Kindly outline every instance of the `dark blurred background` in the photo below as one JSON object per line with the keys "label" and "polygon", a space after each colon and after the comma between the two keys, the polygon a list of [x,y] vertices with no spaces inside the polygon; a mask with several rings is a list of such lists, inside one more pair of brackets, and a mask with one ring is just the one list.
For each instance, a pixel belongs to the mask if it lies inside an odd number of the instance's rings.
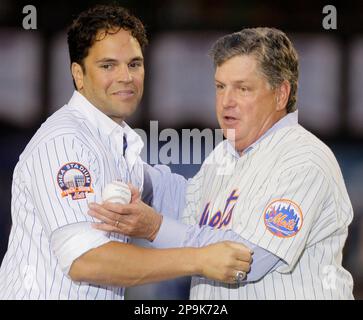
{"label": "dark blurred background", "polygon": [[[363,299],[363,60],[363,2],[358,0],[339,2],[292,0],[294,1],[208,0],[157,0],[153,1],[114,1],[128,8],[146,24],[150,44],[145,53],[146,63],[145,93],[141,106],[129,122],[133,127],[148,130],[150,120],[159,120],[159,130],[166,128],[176,128],[180,133],[182,128],[218,128],[214,113],[213,67],[207,53],[211,45],[220,35],[238,30],[243,27],[272,26],[284,30],[293,41],[300,56],[300,74],[298,104],[300,123],[318,136],[334,151],[342,170],[355,213],[344,252],[344,265],[353,275],[355,284],[354,293],[357,299]],[[6,251],[11,222],[11,183],[13,170],[20,154],[35,131],[48,116],[68,101],[73,91],[65,33],[66,27],[79,12],[93,4],[111,1],[73,1],[51,2],[0,0],[0,195],[0,262]],[[188,278],[128,289],[126,297],[130,299],[179,299],[188,297]],[[37,30],[24,30],[22,26],[23,18],[27,15],[22,13],[23,7],[30,4],[37,8]],[[321,24],[325,16],[322,12],[325,5],[334,5],[337,10],[337,30],[325,30]],[[190,178],[198,169],[199,165],[171,165],[173,171]]]}

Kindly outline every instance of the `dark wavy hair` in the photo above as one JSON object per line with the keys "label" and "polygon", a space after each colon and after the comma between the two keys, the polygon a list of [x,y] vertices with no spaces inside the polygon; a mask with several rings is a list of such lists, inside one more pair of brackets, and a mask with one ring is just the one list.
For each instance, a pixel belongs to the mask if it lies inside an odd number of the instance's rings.
{"label": "dark wavy hair", "polygon": [[[116,33],[121,29],[129,31],[134,38],[138,41],[143,52],[148,42],[144,26],[140,20],[129,12],[128,10],[115,4],[111,5],[96,5],[80,13],[76,19],[74,19],[68,29],[67,37],[70,59],[70,65],[74,62],[80,64],[85,73],[84,60],[88,54],[89,50],[96,41],[102,39],[96,39],[96,36],[99,31],[105,31],[104,35]],[[77,87],[73,81],[75,88]]]}

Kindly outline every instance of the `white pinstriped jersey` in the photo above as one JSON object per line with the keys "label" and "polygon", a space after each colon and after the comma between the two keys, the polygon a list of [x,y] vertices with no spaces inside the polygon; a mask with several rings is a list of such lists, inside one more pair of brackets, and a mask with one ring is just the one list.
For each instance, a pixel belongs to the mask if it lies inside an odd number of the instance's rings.
{"label": "white pinstriped jersey", "polygon": [[[50,240],[53,233],[64,226],[87,221],[94,222],[93,218],[87,215],[87,202],[101,202],[101,193],[104,185],[116,179],[132,183],[142,189],[143,179],[143,164],[139,156],[142,146],[135,142],[139,137],[126,124],[119,126],[87,101],[80,93],[75,92],[68,104],[47,119],[34,136],[21,155],[13,175],[12,196],[12,226],[8,248],[0,269],[0,299],[123,299],[124,288],[109,287],[72,282],[62,271],[56,257],[51,250]],[[127,238],[113,233],[108,235],[111,240],[125,242]],[[128,149],[123,157],[123,133],[127,135]]]}
{"label": "white pinstriped jersey", "polygon": [[[219,144],[206,160],[200,171],[189,184],[187,191],[187,205],[183,215],[183,222],[190,224],[210,225],[216,228],[231,228],[242,237],[280,257],[285,263],[259,281],[242,286],[222,284],[199,277],[192,277],[190,299],[352,299],[353,280],[349,272],[342,267],[342,251],[348,232],[348,226],[352,220],[353,212],[350,201],[338,163],[329,148],[313,135],[297,124],[297,115],[289,114],[272,128],[240,157],[226,140]],[[291,120],[288,125],[282,125],[287,119]],[[295,117],[295,123],[291,121]]]}

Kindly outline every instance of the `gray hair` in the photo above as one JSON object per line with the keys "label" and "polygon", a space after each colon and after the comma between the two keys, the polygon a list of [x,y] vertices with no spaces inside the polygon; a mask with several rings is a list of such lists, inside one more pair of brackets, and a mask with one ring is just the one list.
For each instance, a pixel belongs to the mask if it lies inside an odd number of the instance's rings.
{"label": "gray hair", "polygon": [[273,89],[281,85],[285,79],[290,83],[291,89],[286,108],[288,113],[292,112],[296,110],[298,79],[298,54],[290,41],[284,32],[274,28],[260,28],[247,28],[235,33],[229,34],[218,39],[212,47],[210,54],[214,61],[215,68],[222,65],[225,62],[235,56],[242,55],[254,55],[258,61],[260,70],[267,80],[270,85]]}

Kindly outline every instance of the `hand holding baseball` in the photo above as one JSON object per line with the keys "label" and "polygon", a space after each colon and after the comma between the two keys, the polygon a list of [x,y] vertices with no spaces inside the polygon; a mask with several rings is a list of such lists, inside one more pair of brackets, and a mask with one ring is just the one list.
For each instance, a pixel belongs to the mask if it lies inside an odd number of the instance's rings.
{"label": "hand holding baseball", "polygon": [[96,229],[108,232],[114,232],[133,237],[142,238],[152,241],[154,240],[162,222],[162,216],[151,207],[141,201],[139,191],[131,185],[116,181],[106,186],[102,194],[103,204],[90,203],[88,214],[102,222],[92,225]]}

